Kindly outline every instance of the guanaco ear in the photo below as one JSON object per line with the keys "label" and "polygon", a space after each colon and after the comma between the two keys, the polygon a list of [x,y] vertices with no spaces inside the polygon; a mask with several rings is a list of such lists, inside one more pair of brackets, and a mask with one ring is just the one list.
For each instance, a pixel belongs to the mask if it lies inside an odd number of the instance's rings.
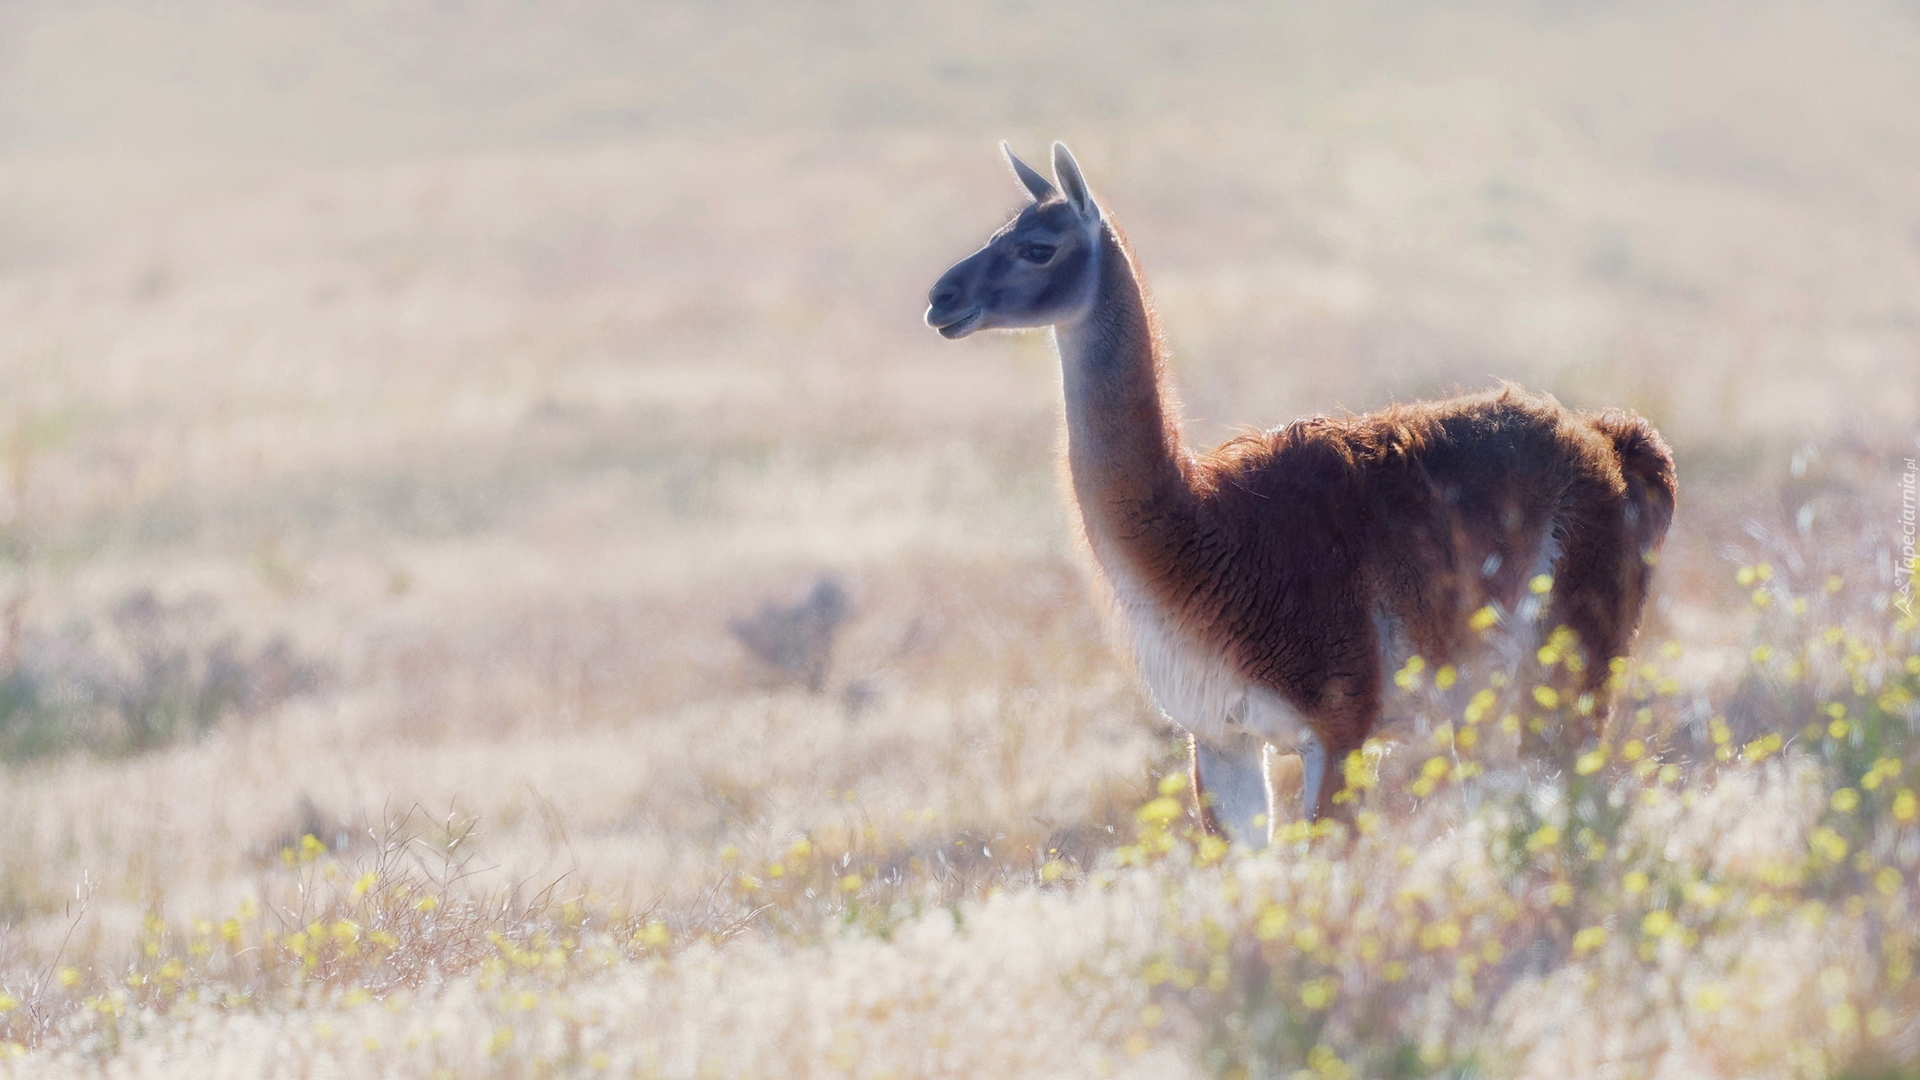
{"label": "guanaco ear", "polygon": [[1020,181],[1033,197],[1036,202],[1044,200],[1055,193],[1055,188],[1043,176],[1019,159],[1012,151],[1008,142],[1002,140],[1000,147]]}
{"label": "guanaco ear", "polygon": [[1090,219],[1098,216],[1098,212],[1077,163],[1064,143],[1057,141],[1052,144],[1053,165],[1056,179],[1067,200],[1082,216]]}

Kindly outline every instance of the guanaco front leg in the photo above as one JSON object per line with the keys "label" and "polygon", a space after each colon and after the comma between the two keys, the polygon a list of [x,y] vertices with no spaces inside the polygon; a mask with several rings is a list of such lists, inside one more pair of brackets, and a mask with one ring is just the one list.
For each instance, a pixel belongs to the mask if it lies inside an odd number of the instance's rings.
{"label": "guanaco front leg", "polygon": [[1259,737],[1243,731],[1229,731],[1203,739],[1197,736],[1190,738],[1196,794],[1203,822],[1209,831],[1225,836],[1230,842],[1262,848],[1270,841],[1274,823],[1274,810],[1266,763],[1267,744]]}
{"label": "guanaco front leg", "polygon": [[1303,778],[1301,797],[1303,818],[1310,823],[1329,811],[1331,796],[1336,788],[1330,789],[1328,769],[1329,755],[1326,744],[1312,730],[1302,733],[1299,750],[1302,762]]}

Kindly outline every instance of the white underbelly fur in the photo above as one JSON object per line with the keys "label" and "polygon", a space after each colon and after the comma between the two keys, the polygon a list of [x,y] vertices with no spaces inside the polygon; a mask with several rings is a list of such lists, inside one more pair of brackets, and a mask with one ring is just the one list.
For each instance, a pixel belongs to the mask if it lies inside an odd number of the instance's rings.
{"label": "white underbelly fur", "polygon": [[[1125,616],[1136,664],[1158,707],[1175,723],[1204,741],[1238,731],[1250,732],[1284,752],[1317,747],[1318,739],[1298,709],[1271,688],[1250,681],[1235,668],[1223,653],[1180,629],[1118,557],[1100,557],[1117,604]],[[1502,629],[1481,642],[1472,657],[1511,677],[1541,641],[1540,597],[1524,593],[1514,612],[1500,611]],[[1374,616],[1384,697],[1394,698],[1391,679],[1414,653],[1400,621],[1380,610]],[[1552,573],[1559,561],[1559,546],[1549,529],[1539,540],[1530,576]],[[1447,695],[1447,716],[1457,715],[1470,682],[1461,679],[1456,695]]]}
{"label": "white underbelly fur", "polygon": [[1220,651],[1182,631],[1135,581],[1109,571],[1117,602],[1125,616],[1138,669],[1159,708],[1178,725],[1203,740],[1217,738],[1233,730],[1246,730],[1288,753],[1296,749],[1310,730],[1297,710],[1274,690],[1251,681],[1239,672]]}

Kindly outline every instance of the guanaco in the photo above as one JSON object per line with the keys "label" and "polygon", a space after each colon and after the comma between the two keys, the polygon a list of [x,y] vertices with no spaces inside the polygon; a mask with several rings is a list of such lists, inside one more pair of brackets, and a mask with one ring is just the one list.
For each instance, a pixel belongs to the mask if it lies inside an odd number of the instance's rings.
{"label": "guanaco", "polygon": [[1341,764],[1379,723],[1396,655],[1417,655],[1437,666],[1481,652],[1485,612],[1507,621],[1551,575],[1541,626],[1570,630],[1583,656],[1576,691],[1598,695],[1637,628],[1655,557],[1674,513],[1675,479],[1670,451],[1650,423],[1627,410],[1581,413],[1513,387],[1344,417],[1319,416],[1235,439],[1201,455],[1185,448],[1157,321],[1137,261],[1065,146],[1055,142],[1052,183],[1001,146],[1032,201],[982,247],[943,274],[931,291],[925,321],[951,340],[988,328],[1050,328],[1063,370],[1067,459],[1072,492],[1091,552],[1129,631],[1137,667],[1159,707],[1188,733],[1202,821],[1239,844],[1265,845],[1278,818],[1264,758],[1268,747],[1297,749],[1303,761],[1303,811],[1309,819],[1328,814],[1345,783]]}

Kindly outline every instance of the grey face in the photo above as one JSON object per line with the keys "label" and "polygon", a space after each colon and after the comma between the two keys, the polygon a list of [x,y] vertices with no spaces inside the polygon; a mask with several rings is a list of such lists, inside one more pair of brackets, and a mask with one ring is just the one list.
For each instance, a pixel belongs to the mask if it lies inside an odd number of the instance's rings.
{"label": "grey face", "polygon": [[1035,200],[978,251],[946,271],[930,292],[926,321],[948,339],[958,338],[982,328],[1028,328],[1071,322],[1084,314],[1091,304],[1096,279],[1100,217],[1074,162],[1063,145],[1055,143],[1054,161],[1059,190],[1008,152],[1017,174]]}

